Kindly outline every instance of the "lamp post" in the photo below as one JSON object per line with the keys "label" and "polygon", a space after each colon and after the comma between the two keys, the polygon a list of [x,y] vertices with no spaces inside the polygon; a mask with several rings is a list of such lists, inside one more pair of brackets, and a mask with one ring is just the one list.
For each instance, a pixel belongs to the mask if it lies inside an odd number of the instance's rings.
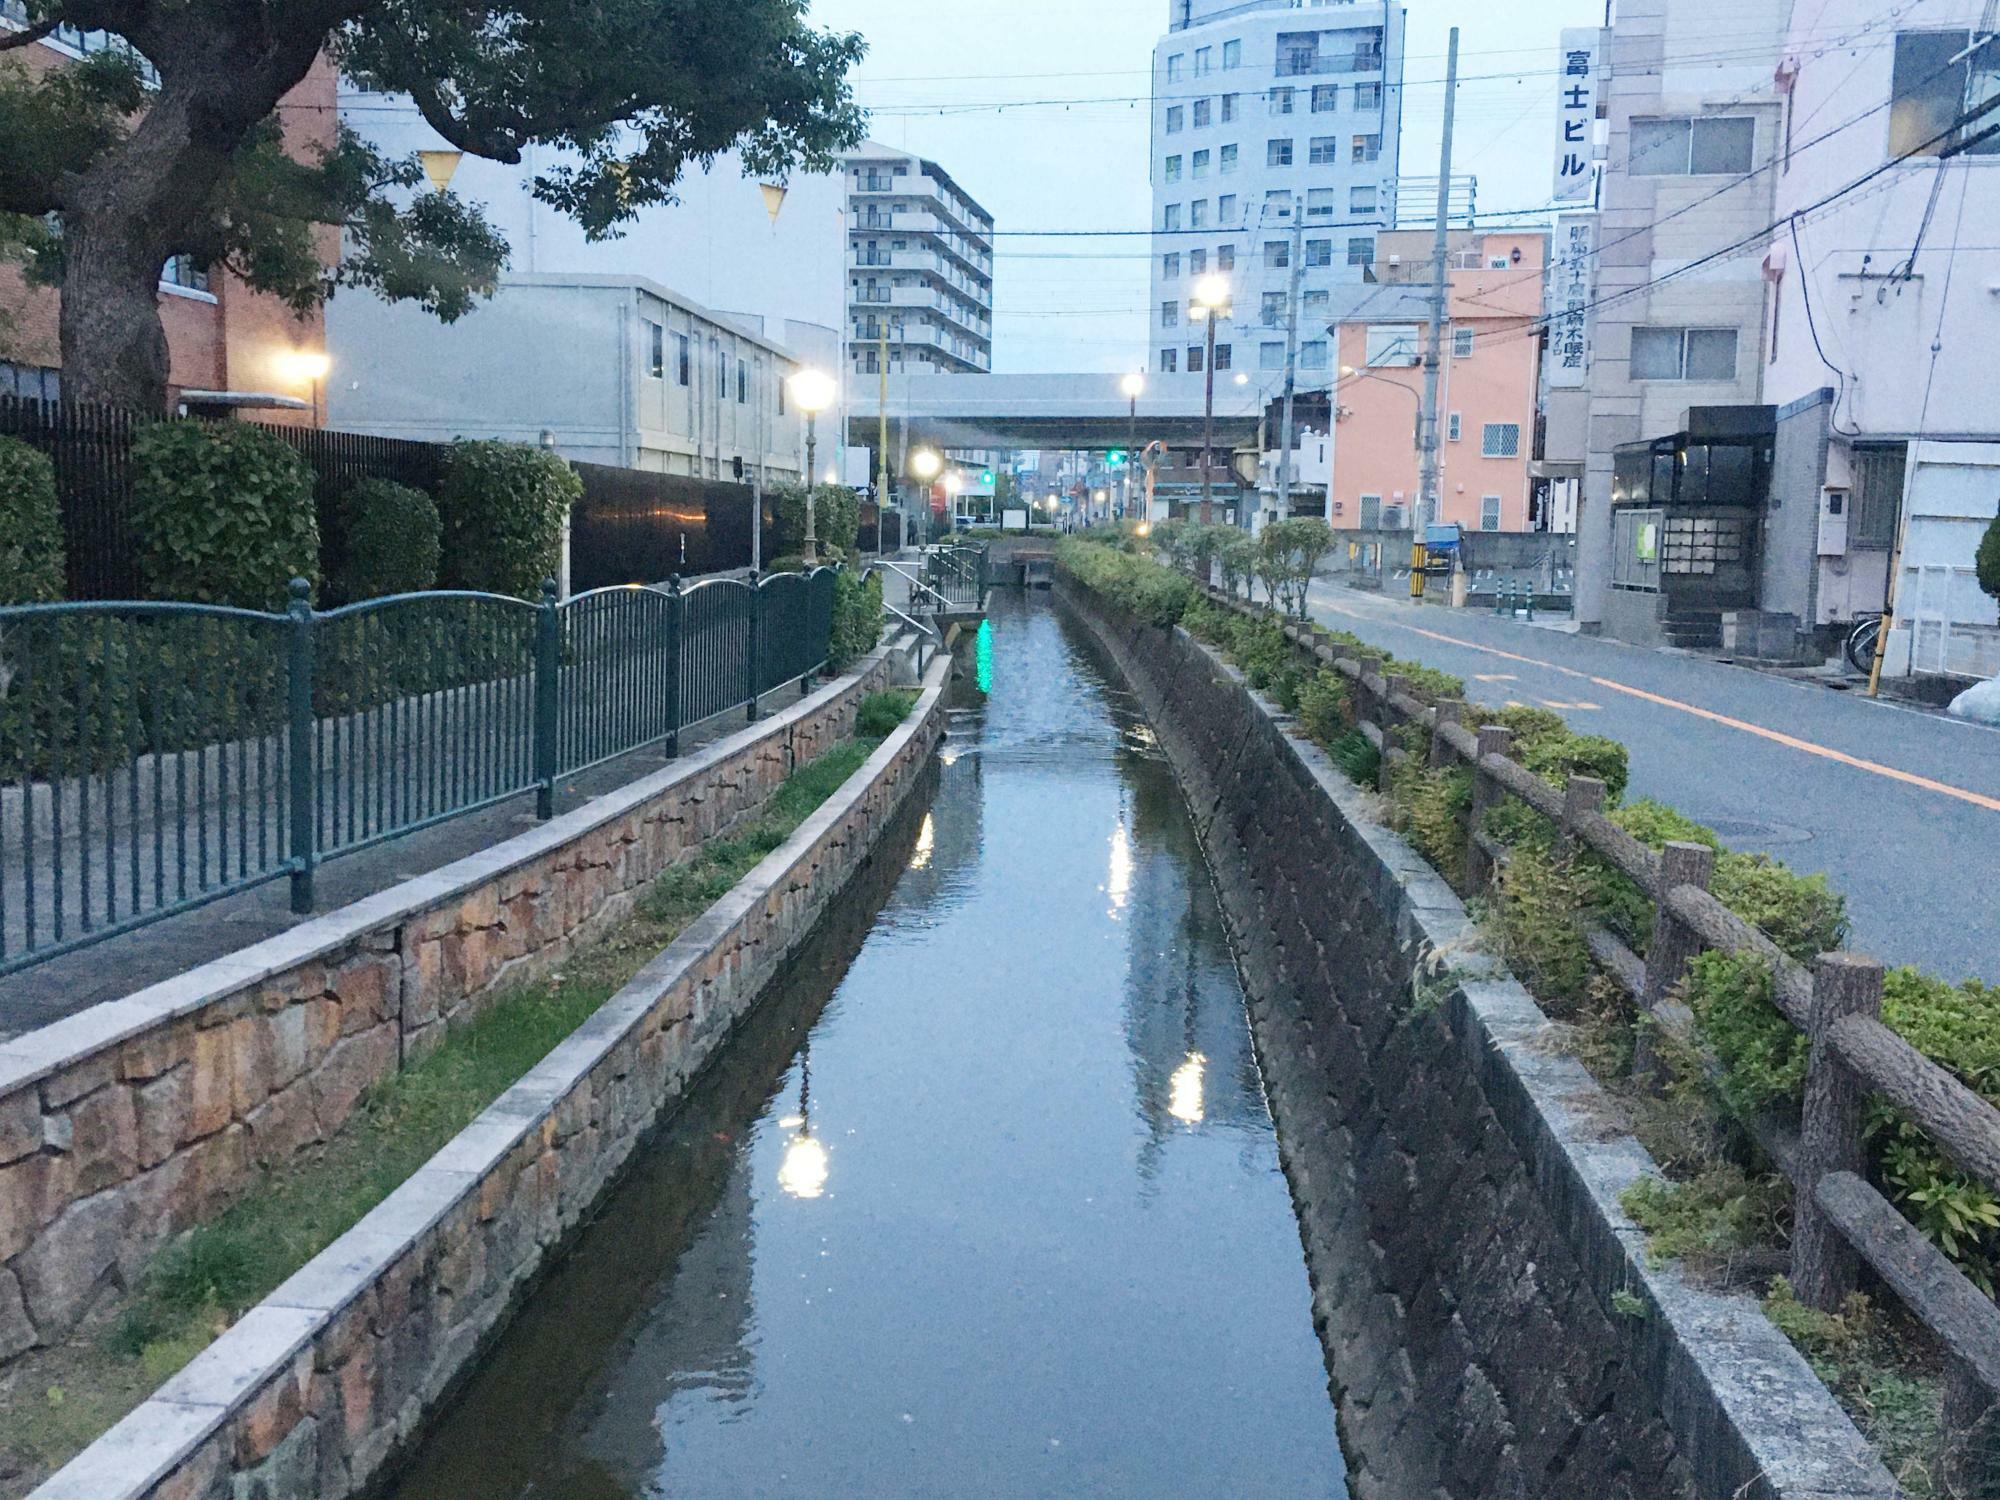
{"label": "lamp post", "polygon": [[1136,403],[1145,386],[1144,376],[1136,371],[1126,375],[1121,382],[1121,389],[1128,398],[1128,438],[1126,464],[1119,519],[1123,520],[1130,510],[1132,471],[1136,464]]}
{"label": "lamp post", "polygon": [[947,505],[950,518],[954,528],[957,521],[956,500],[963,484],[963,478],[955,468],[945,473],[943,481],[947,496]]}
{"label": "lamp post", "polygon": [[922,483],[922,512],[926,519],[921,534],[927,538],[928,516],[933,491],[932,484],[942,465],[942,459],[935,450],[924,448],[910,453],[909,464],[912,472]]}
{"label": "lamp post", "polygon": [[322,350],[297,350],[285,358],[295,378],[309,384],[314,426],[321,426],[321,384],[330,369],[330,357]]}
{"label": "lamp post", "polygon": [[833,378],[822,371],[809,367],[796,372],[788,382],[796,402],[806,415],[805,512],[806,527],[803,548],[804,559],[809,568],[817,562],[814,491],[816,483],[816,419],[819,412],[831,404],[837,391]]}
{"label": "lamp post", "polygon": [[1218,317],[1227,315],[1230,291],[1227,279],[1212,273],[1195,282],[1191,310],[1202,317],[1206,325],[1204,370],[1205,382],[1202,458],[1202,525],[1213,525],[1212,471],[1215,326]]}

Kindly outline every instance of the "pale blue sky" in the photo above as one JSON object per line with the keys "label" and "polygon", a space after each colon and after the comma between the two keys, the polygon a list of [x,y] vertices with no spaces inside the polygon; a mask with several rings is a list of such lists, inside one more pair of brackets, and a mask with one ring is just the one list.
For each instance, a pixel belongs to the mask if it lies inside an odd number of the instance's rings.
{"label": "pale blue sky", "polygon": [[[871,52],[855,75],[857,98],[874,111],[875,137],[937,160],[1008,229],[1146,228],[1149,211],[1146,98],[1151,50],[1166,23],[1165,0],[813,0],[815,20],[866,35]],[[1548,202],[1559,29],[1602,21],[1602,0],[1441,0],[1409,7],[1403,169],[1412,176],[1436,173],[1447,31],[1461,27],[1457,170],[1476,173],[1482,212]],[[1147,253],[1145,240],[1007,239],[997,243],[995,365],[1001,371],[1124,369],[1146,362]],[[985,106],[1050,99],[1092,101],[999,110]]]}

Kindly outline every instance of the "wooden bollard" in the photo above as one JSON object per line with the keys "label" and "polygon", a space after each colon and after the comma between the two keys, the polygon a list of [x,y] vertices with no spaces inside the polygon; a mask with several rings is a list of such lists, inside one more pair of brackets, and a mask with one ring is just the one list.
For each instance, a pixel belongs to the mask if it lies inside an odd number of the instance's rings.
{"label": "wooden bollard", "polygon": [[1853,1015],[1879,1018],[1883,992],[1883,968],[1877,961],[1861,955],[1842,952],[1821,955],[1814,963],[1809,1053],[1797,1161],[1799,1174],[1792,1245],[1791,1283],[1798,1298],[1808,1306],[1834,1313],[1857,1284],[1859,1257],[1817,1203],[1814,1186],[1829,1172],[1864,1172],[1863,1129],[1867,1089],[1839,1058],[1828,1033],[1835,1022]]}
{"label": "wooden bollard", "polygon": [[1465,864],[1466,891],[1474,893],[1483,890],[1490,880],[1493,869],[1480,840],[1483,814],[1502,799],[1502,790],[1481,765],[1488,754],[1509,755],[1513,736],[1504,726],[1486,725],[1477,731],[1477,746],[1472,772],[1472,803],[1468,819]]}

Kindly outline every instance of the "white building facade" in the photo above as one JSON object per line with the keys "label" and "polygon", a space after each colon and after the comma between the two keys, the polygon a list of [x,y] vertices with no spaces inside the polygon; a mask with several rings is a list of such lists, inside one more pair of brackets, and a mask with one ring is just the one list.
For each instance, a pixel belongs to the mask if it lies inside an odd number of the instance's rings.
{"label": "white building facade", "polygon": [[[988,373],[992,366],[993,218],[935,162],[869,140],[846,158],[847,224],[846,287],[850,379],[866,386],[865,376],[889,373]],[[865,406],[869,392],[862,389],[856,399]]]}
{"label": "white building facade", "polygon": [[1217,383],[1243,374],[1259,394],[1282,385],[1293,253],[1300,255],[1299,385],[1309,388],[1330,384],[1332,358],[1326,331],[1329,288],[1364,280],[1378,230],[1394,227],[1402,101],[1404,8],[1343,0],[1170,0],[1167,32],[1153,49],[1151,134],[1152,234],[1149,367],[1156,374],[1203,372],[1206,326],[1189,312],[1193,287],[1204,275],[1220,274],[1231,286],[1231,315],[1216,322]]}
{"label": "white building facade", "polygon": [[[1897,628],[1888,639],[1886,672],[1985,677],[2000,673],[2000,619],[1973,577],[1973,552],[2000,505],[2000,408],[1992,392],[1991,359],[2000,342],[2000,135],[1982,139],[2000,115],[1956,123],[2000,90],[2000,43],[1986,41],[1991,19],[1982,0],[1933,0],[1890,24],[1873,0],[1797,0],[1777,78],[1799,127],[1784,154],[1774,217],[1802,216],[1773,235],[1762,266],[1774,298],[1765,398],[1777,407],[1776,453],[1764,575],[1767,608],[1785,609],[1827,637],[1882,607],[1898,543]],[[1868,31],[1871,45],[1837,52],[1819,45],[1823,37]],[[1812,208],[1868,171],[1886,167],[1862,188]]]}

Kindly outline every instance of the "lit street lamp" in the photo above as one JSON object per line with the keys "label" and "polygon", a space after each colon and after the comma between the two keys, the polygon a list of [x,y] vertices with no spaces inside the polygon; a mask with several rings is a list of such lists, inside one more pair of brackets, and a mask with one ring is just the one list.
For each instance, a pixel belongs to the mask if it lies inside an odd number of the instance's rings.
{"label": "lit street lamp", "polygon": [[1144,376],[1136,371],[1126,375],[1121,382],[1121,389],[1128,398],[1128,436],[1126,469],[1120,503],[1120,521],[1130,511],[1132,474],[1137,461],[1136,444],[1136,401],[1145,388]]}
{"label": "lit street lamp", "polygon": [[1214,381],[1215,325],[1219,317],[1228,315],[1230,290],[1227,278],[1211,273],[1195,282],[1190,312],[1200,315],[1206,324],[1204,370],[1205,382],[1204,421],[1202,455],[1202,525],[1213,524],[1212,470]]}
{"label": "lit street lamp", "polygon": [[284,362],[295,379],[310,386],[313,417],[316,426],[321,424],[321,384],[330,370],[331,358],[322,350],[297,350],[284,357]]}
{"label": "lit street lamp", "polygon": [[816,481],[816,415],[831,404],[836,393],[836,386],[831,376],[809,366],[795,373],[788,383],[795,400],[807,418],[805,479],[806,491],[806,526],[803,550],[804,560],[809,567],[817,562],[814,489]]}
{"label": "lit street lamp", "polygon": [[922,502],[921,513],[923,521],[919,529],[918,544],[920,548],[927,541],[928,525],[932,495],[932,484],[942,465],[942,458],[935,450],[925,448],[914,451],[909,457],[909,465],[913,475],[922,482]]}

